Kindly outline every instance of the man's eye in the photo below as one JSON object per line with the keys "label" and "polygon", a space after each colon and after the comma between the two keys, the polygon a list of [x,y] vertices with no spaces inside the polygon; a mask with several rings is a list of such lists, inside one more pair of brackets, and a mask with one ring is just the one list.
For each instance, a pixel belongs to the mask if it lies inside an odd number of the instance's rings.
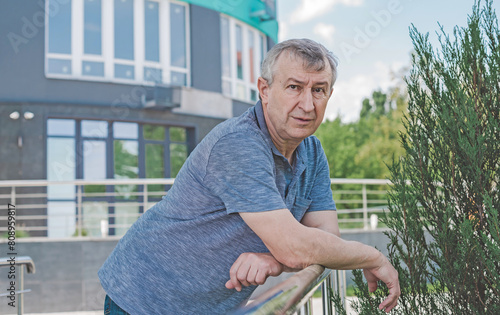
{"label": "man's eye", "polygon": [[298,86],[296,85],[289,85],[289,88],[293,90],[299,89],[298,88]]}
{"label": "man's eye", "polygon": [[315,88],[314,87],[313,92],[318,93],[323,93],[324,91],[324,89],[322,88]]}

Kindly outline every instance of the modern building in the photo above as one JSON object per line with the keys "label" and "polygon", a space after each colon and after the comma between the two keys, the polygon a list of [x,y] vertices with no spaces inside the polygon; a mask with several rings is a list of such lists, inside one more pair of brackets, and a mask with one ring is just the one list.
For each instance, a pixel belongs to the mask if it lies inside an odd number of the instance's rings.
{"label": "modern building", "polygon": [[[5,0],[0,5],[0,169],[0,180],[20,180],[43,179],[58,181],[143,178],[174,178],[181,165],[199,141],[218,123],[242,113],[259,99],[256,84],[263,55],[277,40],[277,28],[275,0],[189,0],[182,1],[161,0]],[[20,214],[29,215],[33,218],[19,222],[33,236],[66,237],[75,233],[75,185],[57,185],[32,191],[40,194],[40,202],[47,206],[34,209],[19,209]],[[134,202],[127,206],[126,201],[134,201],[134,192],[143,188],[133,185],[113,186],[97,185],[85,188],[88,196],[83,211],[96,217],[115,219],[108,214],[141,214],[145,209]],[[30,230],[30,226],[47,226],[45,230]],[[164,190],[165,186],[152,186],[150,190]],[[109,234],[120,234],[119,229],[110,229]],[[105,194],[115,193],[112,198]]]}

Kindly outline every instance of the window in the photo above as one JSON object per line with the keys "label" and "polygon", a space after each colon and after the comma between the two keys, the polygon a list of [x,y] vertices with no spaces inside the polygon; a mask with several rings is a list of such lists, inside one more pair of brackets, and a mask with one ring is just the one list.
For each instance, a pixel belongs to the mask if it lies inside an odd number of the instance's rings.
{"label": "window", "polygon": [[232,18],[222,15],[221,18],[221,38],[222,78],[222,90],[224,95],[249,102],[255,102],[258,98],[257,81],[260,71],[260,66],[266,51],[265,40],[265,36],[255,29]]}
{"label": "window", "polygon": [[45,73],[47,77],[56,78],[109,81],[121,83],[159,83],[186,86],[190,85],[189,42],[189,30],[188,25],[189,7],[186,3],[164,0],[70,0],[62,2],[58,0],[46,0],[46,7],[59,7],[58,14],[51,15],[47,20],[46,30],[47,36]]}
{"label": "window", "polygon": [[[94,120],[52,119],[47,119],[47,180],[62,181],[79,179],[96,180],[110,178],[123,179],[146,178],[166,178],[175,177],[186,160],[193,141],[193,134],[189,128],[173,126],[114,121]],[[144,188],[139,185],[118,185],[114,186],[98,185],[86,185],[83,192],[82,223],[85,230],[90,236],[100,236],[102,220],[109,222],[109,235],[122,235],[144,210],[139,196]],[[74,234],[77,226],[76,189],[75,185],[49,185],[48,190],[48,237],[66,237]],[[169,188],[164,185],[148,185],[148,201],[158,201]]]}
{"label": "window", "polygon": [[[75,121],[64,119],[48,119],[47,124],[47,179],[51,181],[70,181],[76,179],[75,144]],[[49,218],[47,221],[48,237],[66,237],[74,234],[76,223],[75,185],[49,185],[47,189],[47,214]]]}
{"label": "window", "polygon": [[[71,19],[72,9],[71,1],[60,5],[58,14],[49,15],[48,22],[50,26],[48,30],[48,44],[46,45],[48,52],[48,59],[46,56],[46,68],[48,72],[56,74],[68,75],[72,75],[72,65],[71,60],[72,48],[71,43],[72,35],[71,31],[72,27]],[[50,5],[49,0],[46,5]],[[50,12],[48,9],[46,12]]]}

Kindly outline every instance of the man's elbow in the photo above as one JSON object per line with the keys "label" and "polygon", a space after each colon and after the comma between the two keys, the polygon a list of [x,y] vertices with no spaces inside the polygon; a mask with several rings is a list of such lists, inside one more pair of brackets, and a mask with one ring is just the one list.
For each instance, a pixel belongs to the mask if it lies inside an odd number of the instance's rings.
{"label": "man's elbow", "polygon": [[306,250],[308,249],[294,247],[286,251],[281,251],[277,253],[275,257],[279,262],[288,267],[292,269],[300,270],[305,268],[313,264],[314,264],[313,254],[311,250]]}

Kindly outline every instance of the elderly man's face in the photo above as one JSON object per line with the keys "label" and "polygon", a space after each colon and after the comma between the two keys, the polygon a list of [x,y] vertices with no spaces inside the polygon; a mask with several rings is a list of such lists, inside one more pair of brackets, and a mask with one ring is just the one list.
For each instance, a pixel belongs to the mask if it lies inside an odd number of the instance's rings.
{"label": "elderly man's face", "polygon": [[304,69],[303,62],[300,58],[294,57],[285,51],[280,56],[275,66],[273,82],[270,87],[264,79],[259,78],[259,90],[269,131],[275,144],[297,143],[314,133],[321,123],[323,119],[327,104],[332,92],[332,71],[328,65],[323,71],[317,72]]}

